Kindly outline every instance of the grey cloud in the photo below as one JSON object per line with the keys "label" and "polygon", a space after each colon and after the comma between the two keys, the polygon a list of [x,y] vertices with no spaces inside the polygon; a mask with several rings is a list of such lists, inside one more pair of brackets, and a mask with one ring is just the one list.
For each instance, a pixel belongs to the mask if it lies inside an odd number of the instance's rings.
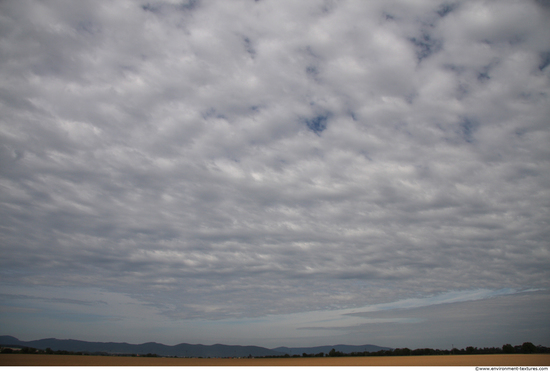
{"label": "grey cloud", "polygon": [[[544,344],[548,343],[547,331],[550,326],[544,314],[548,311],[548,291],[537,293],[528,293],[512,295],[483,300],[471,301],[449,304],[435,305],[413,309],[390,310],[386,311],[361,314],[348,314],[360,317],[386,319],[388,322],[368,323],[355,327],[356,331],[359,327],[365,332],[376,334],[383,332],[382,338],[387,338],[397,341],[397,337],[392,336],[392,331],[407,335],[408,340],[400,345],[403,347],[436,347],[450,341],[457,347],[462,348],[469,346],[483,347],[488,346],[499,346],[499,340],[510,340],[505,343],[520,344],[531,338],[535,344]],[[431,341],[418,342],[414,339],[421,340],[431,339]],[[412,319],[417,321],[400,321],[400,319]],[[354,331],[351,327],[346,331]],[[425,338],[426,333],[431,336]]]}
{"label": "grey cloud", "polygon": [[458,4],[454,3],[455,4],[441,4],[436,12],[440,17],[444,17],[448,15],[448,14],[452,12],[457,8]]}
{"label": "grey cloud", "polygon": [[300,327],[299,331],[321,334],[330,333],[332,339],[343,340],[355,340],[357,344],[366,337],[379,345],[391,344],[401,348],[464,348],[468,346],[481,347],[501,346],[501,343],[521,344],[527,339],[536,344],[548,344],[548,323],[546,315],[548,308],[548,291],[516,294],[472,301],[466,301],[409,308],[345,314],[357,319],[358,323],[344,326],[314,326]]}
{"label": "grey cloud", "polygon": [[103,305],[109,304],[105,301],[91,301],[75,299],[67,298],[53,298],[38,296],[33,296],[17,294],[13,294],[1,293],[0,296],[1,301],[5,302],[12,301],[32,301],[37,300],[47,302],[62,304],[70,304],[83,305],[87,306],[100,304]]}
{"label": "grey cloud", "polygon": [[101,304],[105,305],[108,304],[104,301],[87,301],[71,299],[57,298],[53,298],[48,300],[49,301],[59,303],[73,304],[82,305],[90,305]]}

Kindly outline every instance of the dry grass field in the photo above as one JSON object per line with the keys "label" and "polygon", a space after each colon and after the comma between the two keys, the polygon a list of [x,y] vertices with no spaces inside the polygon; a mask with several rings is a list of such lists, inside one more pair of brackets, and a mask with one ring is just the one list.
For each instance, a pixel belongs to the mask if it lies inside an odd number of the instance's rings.
{"label": "dry grass field", "polygon": [[191,358],[157,358],[135,357],[56,355],[4,354],[0,354],[0,366],[550,366],[550,355],[546,354],[485,355],[415,356],[387,357],[359,357],[305,358],[270,358],[248,359],[221,359],[213,358],[209,359]]}

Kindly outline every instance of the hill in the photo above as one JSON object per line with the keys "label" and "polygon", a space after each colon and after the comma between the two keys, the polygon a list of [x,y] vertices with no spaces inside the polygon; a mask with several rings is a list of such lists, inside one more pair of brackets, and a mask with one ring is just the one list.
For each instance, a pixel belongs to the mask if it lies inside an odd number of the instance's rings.
{"label": "hill", "polygon": [[128,355],[136,354],[137,355],[156,354],[160,356],[195,357],[242,357],[279,356],[288,355],[316,354],[323,352],[327,354],[332,348],[345,353],[357,351],[368,351],[389,350],[391,349],[372,345],[363,345],[359,346],[347,345],[341,345],[295,348],[280,347],[275,349],[271,349],[255,346],[227,345],[219,344],[211,345],[191,344],[183,343],[171,346],[153,342],[137,344],[110,342],[91,342],[76,340],[61,340],[52,338],[30,341],[23,341],[11,336],[0,336],[0,345],[6,347],[29,347],[43,350],[50,349],[54,351],[62,350],[72,352],[97,353],[103,353],[119,355],[123,354]]}
{"label": "hill", "polygon": [[303,353],[310,354],[318,354],[322,352],[327,355],[332,349],[347,354],[354,352],[362,352],[366,351],[371,352],[375,352],[381,350],[391,350],[391,348],[376,346],[378,345],[365,344],[367,345],[346,345],[341,344],[337,345],[332,345],[312,347],[291,348],[285,347],[279,347],[272,350],[285,354],[294,355],[302,355]]}

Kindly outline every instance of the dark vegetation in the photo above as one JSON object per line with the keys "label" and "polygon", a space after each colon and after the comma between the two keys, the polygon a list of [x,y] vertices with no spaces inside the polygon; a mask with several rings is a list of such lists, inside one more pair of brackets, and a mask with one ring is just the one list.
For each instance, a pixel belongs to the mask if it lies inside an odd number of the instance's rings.
{"label": "dark vegetation", "polygon": [[[496,347],[486,348],[479,348],[470,346],[463,349],[454,348],[450,350],[445,350],[426,348],[412,350],[408,348],[400,348],[388,350],[382,350],[371,352],[359,352],[345,353],[338,351],[333,348],[328,354],[321,353],[317,354],[308,354],[304,353],[301,355],[285,355],[282,357],[335,357],[358,356],[404,356],[437,355],[461,355],[484,354],[550,354],[550,348],[541,345],[537,346],[530,342],[526,342],[521,345],[513,346],[509,344],[505,344],[502,348]],[[282,356],[270,356],[279,358]]]}
{"label": "dark vegetation", "polygon": [[[24,347],[20,348],[16,347],[0,347],[0,354],[41,354],[64,355],[80,355],[103,356],[107,356],[114,355],[106,352],[94,352],[78,351],[78,352],[62,350],[52,350],[51,348],[47,348],[44,350],[31,347]],[[150,353],[142,355],[134,354],[115,354],[118,356],[130,356],[153,357],[157,357],[160,355]]]}
{"label": "dark vegetation", "polygon": [[[398,356],[443,355],[461,355],[484,354],[550,354],[550,348],[540,345],[536,346],[530,342],[525,342],[521,345],[513,346],[507,343],[501,347],[479,348],[470,346],[462,349],[454,348],[450,350],[445,350],[426,348],[412,350],[408,348],[401,348],[386,350],[344,353],[333,349],[328,353],[309,354],[305,353],[301,355],[289,355],[257,356],[254,358],[289,358],[312,357],[335,357],[358,356]],[[10,347],[0,347],[0,353],[5,354],[45,354],[68,355],[115,355],[104,352],[77,352],[61,350],[52,350],[50,347],[43,350],[31,347],[18,347],[14,346]],[[115,354],[119,356],[150,357],[158,357],[160,356],[151,352],[146,354]],[[252,358],[251,354],[248,358]]]}

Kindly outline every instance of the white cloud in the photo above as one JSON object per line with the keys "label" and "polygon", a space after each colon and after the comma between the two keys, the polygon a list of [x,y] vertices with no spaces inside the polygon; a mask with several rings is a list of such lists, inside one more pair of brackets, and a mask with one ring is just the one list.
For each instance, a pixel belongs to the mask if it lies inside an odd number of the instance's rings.
{"label": "white cloud", "polygon": [[453,293],[497,293],[504,288],[514,291],[548,287],[548,149],[548,70],[544,57],[550,50],[549,24],[539,3],[465,1],[453,6],[438,2],[303,2],[243,1],[82,3],[78,5],[26,1],[2,4],[0,119],[2,282],[12,285],[98,288],[149,303],[169,319],[239,319],[329,310],[354,309]]}

